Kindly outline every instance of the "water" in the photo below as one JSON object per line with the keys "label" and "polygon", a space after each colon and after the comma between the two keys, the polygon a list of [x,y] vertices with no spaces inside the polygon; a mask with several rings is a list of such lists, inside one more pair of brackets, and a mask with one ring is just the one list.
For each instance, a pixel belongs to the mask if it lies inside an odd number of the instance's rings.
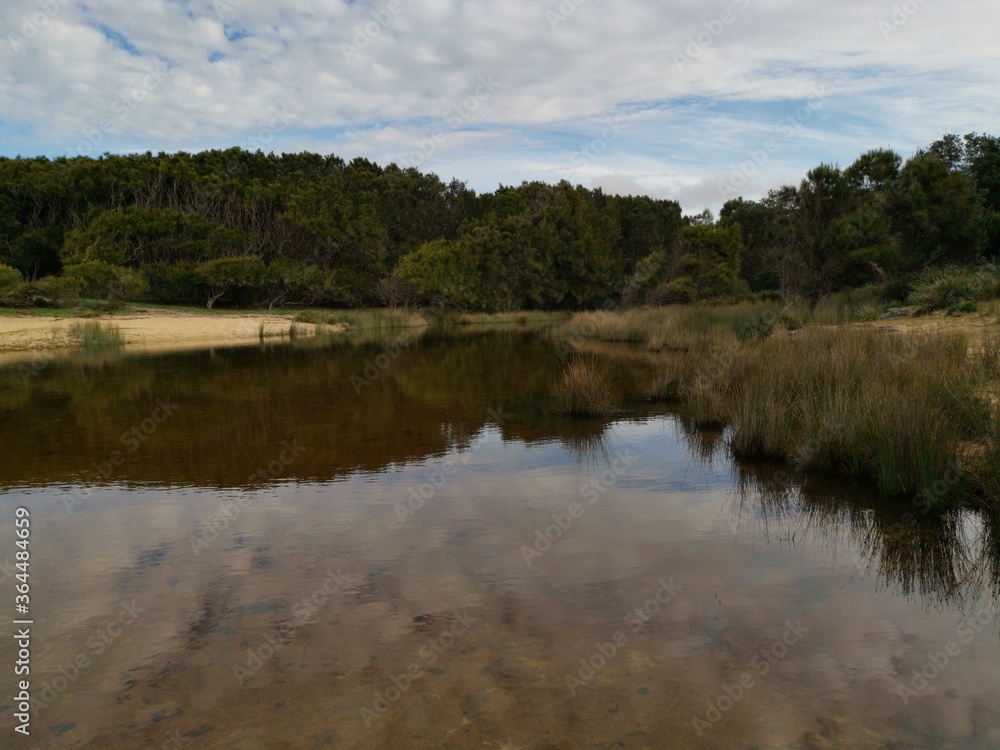
{"label": "water", "polygon": [[[1000,523],[971,512],[944,516],[878,500],[865,486],[828,477],[797,476],[784,465],[735,463],[726,453],[723,433],[693,430],[668,410],[635,399],[650,369],[639,358],[622,362],[617,376],[627,407],[611,420],[570,420],[552,412],[550,389],[560,370],[555,349],[544,337],[508,333],[226,349],[154,356],[84,356],[0,371],[4,458],[0,473],[0,562],[5,613],[13,613],[15,507],[31,512],[32,747],[43,748],[993,748],[1000,747],[1000,645],[996,616],[1000,561]],[[25,746],[13,731],[15,646],[1,640],[4,746]]]}

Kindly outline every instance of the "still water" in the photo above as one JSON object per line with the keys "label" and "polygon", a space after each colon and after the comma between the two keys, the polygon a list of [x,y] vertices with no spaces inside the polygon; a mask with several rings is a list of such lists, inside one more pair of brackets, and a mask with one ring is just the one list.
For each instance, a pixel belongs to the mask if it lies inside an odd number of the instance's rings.
{"label": "still water", "polygon": [[28,508],[31,521],[31,738],[14,733],[16,645],[0,639],[0,746],[41,748],[825,748],[1000,748],[1000,638],[996,605],[1000,575],[1000,522],[972,512],[921,514],[906,501],[886,503],[856,482],[796,474],[785,465],[735,462],[726,451],[724,433],[693,430],[678,413],[636,398],[655,365],[638,358],[622,360],[615,376],[626,406],[611,420],[567,419],[550,408],[560,356],[543,334],[397,335],[155,355],[86,356],[0,368],[0,550],[3,620],[14,620],[15,509]]}

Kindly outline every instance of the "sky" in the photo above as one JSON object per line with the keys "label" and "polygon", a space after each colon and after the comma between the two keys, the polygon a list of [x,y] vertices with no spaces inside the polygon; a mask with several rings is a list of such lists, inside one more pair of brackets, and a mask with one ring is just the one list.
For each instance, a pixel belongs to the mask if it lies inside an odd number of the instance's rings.
{"label": "sky", "polygon": [[1000,132],[1000,5],[979,0],[837,0],[717,0],[713,2],[561,0],[140,0],[4,0],[0,20],[0,155],[50,157],[239,147],[278,153],[306,151],[418,168],[483,192],[529,180],[569,182],[618,194],[639,194],[679,201],[686,214],[715,210],[731,197],[759,199],[771,189],[798,182],[820,162],[847,166],[870,148],[892,148],[906,158],[946,133]]}

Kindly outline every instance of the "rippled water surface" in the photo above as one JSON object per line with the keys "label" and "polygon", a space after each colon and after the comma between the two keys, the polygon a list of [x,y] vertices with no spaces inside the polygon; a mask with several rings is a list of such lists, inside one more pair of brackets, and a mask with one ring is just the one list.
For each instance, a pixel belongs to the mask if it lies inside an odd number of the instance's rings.
{"label": "rippled water surface", "polygon": [[0,368],[0,555],[4,620],[13,620],[15,508],[31,510],[32,722],[30,743],[14,734],[14,644],[0,640],[3,747],[85,748],[1000,748],[1000,647],[996,615],[1000,562],[1000,524],[977,514],[920,513],[907,502],[881,502],[863,486],[829,477],[797,476],[784,465],[736,463],[728,454],[723,433],[693,430],[668,410],[635,398],[651,366],[639,359],[622,361],[616,375],[626,407],[610,420],[567,420],[550,408],[560,360],[546,337],[509,332],[459,336],[430,335],[124,357],[86,355]]}

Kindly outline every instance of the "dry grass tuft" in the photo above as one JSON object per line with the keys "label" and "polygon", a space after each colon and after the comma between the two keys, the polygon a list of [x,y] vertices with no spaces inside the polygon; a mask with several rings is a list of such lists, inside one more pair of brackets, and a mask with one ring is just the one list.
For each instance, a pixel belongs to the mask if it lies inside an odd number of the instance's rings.
{"label": "dry grass tuft", "polygon": [[609,416],[616,407],[611,372],[608,363],[593,357],[578,357],[563,365],[562,379],[557,389],[556,406],[560,412],[577,416]]}

